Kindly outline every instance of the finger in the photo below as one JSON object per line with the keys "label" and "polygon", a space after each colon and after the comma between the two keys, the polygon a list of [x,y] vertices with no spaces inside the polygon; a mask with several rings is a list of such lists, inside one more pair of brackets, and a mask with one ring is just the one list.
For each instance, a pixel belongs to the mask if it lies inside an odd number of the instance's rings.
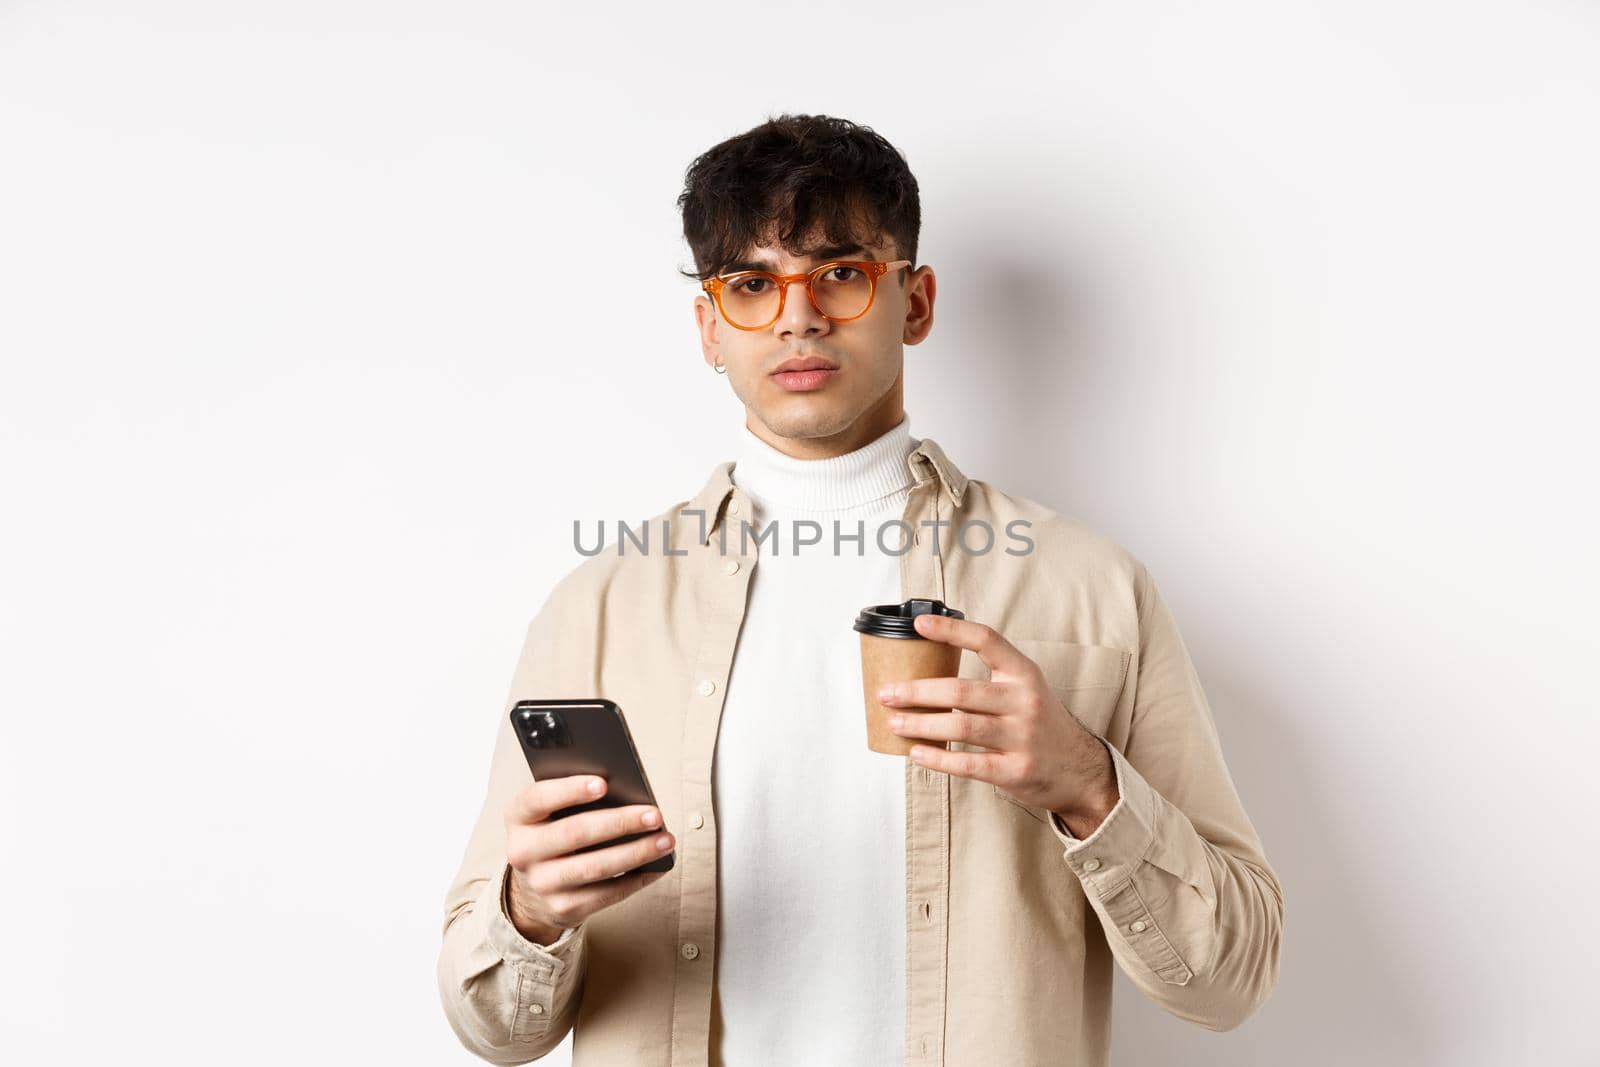
{"label": "finger", "polygon": [[971,650],[993,671],[1016,675],[1027,674],[1034,666],[1033,662],[992,627],[970,620],[939,615],[923,614],[914,617],[914,625],[921,636]]}
{"label": "finger", "polygon": [[1000,714],[1016,710],[1015,686],[981,679],[956,677],[940,677],[903,680],[887,684],[882,688],[890,693],[879,698],[885,706],[916,706],[943,709],[959,708],[966,711]]}
{"label": "finger", "polygon": [[671,872],[662,871],[632,873],[611,879],[605,883],[561,893],[547,899],[547,904],[561,919],[560,925],[564,927],[575,926],[590,915],[625,899]]}
{"label": "finger", "polygon": [[909,758],[915,763],[950,775],[997,784],[998,762],[1000,755],[952,751],[921,745],[913,747]]}
{"label": "finger", "polygon": [[949,712],[897,712],[890,720],[890,729],[899,736],[943,742],[958,741],[981,746],[988,750],[1007,749],[1007,721],[1003,717],[969,713],[961,709]]}
{"label": "finger", "polygon": [[660,811],[651,805],[632,805],[578,813],[529,828],[526,858],[531,862],[566,856],[586,847],[612,841],[625,835],[659,829],[662,824]]}
{"label": "finger", "polygon": [[675,842],[671,833],[661,832],[633,841],[557,859],[536,865],[529,881],[541,883],[532,887],[541,895],[568,892],[584,886],[604,882],[665,854],[671,850]]}
{"label": "finger", "polygon": [[542,822],[556,811],[594,800],[604,795],[606,787],[605,779],[594,775],[578,775],[535,781],[525,789],[511,797],[503,811],[509,823],[528,824]]}

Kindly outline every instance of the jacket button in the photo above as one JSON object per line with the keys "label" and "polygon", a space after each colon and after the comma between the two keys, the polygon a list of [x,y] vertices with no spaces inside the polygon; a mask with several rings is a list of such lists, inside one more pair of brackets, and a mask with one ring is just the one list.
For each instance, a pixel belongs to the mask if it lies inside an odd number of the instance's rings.
{"label": "jacket button", "polygon": [[1147,924],[1142,919],[1131,924],[1130,930],[1135,933],[1141,933],[1147,928]]}
{"label": "jacket button", "polygon": [[687,942],[682,945],[681,954],[687,960],[695,960],[701,952],[699,948],[695,943]]}
{"label": "jacket button", "polygon": [[1085,861],[1083,865],[1083,869],[1088,872],[1093,872],[1098,870],[1101,865],[1099,860],[1091,858]]}
{"label": "jacket button", "polygon": [[728,575],[734,575],[739,569],[739,562],[735,560],[729,560],[723,564],[722,571]]}
{"label": "jacket button", "polygon": [[716,687],[714,682],[709,679],[704,679],[699,682],[697,689],[701,695],[709,696],[714,692]]}
{"label": "jacket button", "polygon": [[700,813],[696,812],[690,816],[690,824],[693,829],[699,829],[703,827],[704,823],[704,818]]}
{"label": "jacket button", "polygon": [[545,1010],[542,1005],[534,1004],[529,1008],[532,1015],[542,1015]]}
{"label": "jacket button", "polygon": [[729,502],[726,510],[728,514],[733,514],[735,515],[739,513],[739,505],[736,499]]}

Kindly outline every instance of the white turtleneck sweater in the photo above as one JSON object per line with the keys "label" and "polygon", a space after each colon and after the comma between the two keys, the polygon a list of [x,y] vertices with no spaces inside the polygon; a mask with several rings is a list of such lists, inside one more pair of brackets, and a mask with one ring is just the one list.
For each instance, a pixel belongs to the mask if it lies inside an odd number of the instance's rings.
{"label": "white turtleneck sweater", "polygon": [[[751,540],[770,521],[777,526],[777,543],[762,541],[728,683],[715,752],[713,783],[720,856],[716,984],[722,1027],[719,1060],[726,1067],[754,1065],[895,1064],[902,1062],[905,1008],[904,759],[867,749],[858,635],[851,626],[862,606],[902,601],[899,558],[878,548],[878,525],[901,518],[913,479],[906,460],[917,445],[906,419],[876,440],[846,455],[820,460],[795,460],[743,429],[731,479],[752,499]],[[821,542],[795,549],[796,521],[812,520],[821,526]],[[834,551],[834,521],[843,535],[862,534]],[[883,544],[899,549],[902,531],[890,527]],[[740,531],[729,526],[730,548]]]}

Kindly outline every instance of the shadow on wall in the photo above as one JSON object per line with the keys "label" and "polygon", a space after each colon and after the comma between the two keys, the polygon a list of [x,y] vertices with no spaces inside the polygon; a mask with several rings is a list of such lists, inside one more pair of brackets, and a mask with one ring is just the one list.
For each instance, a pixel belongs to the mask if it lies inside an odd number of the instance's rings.
{"label": "shadow on wall", "polygon": [[964,387],[971,390],[981,409],[999,416],[995,421],[1005,427],[1004,442],[1017,452],[1003,456],[1007,481],[1020,477],[1023,484],[1032,484],[1038,471],[1028,470],[1023,453],[1036,448],[1046,471],[1060,472],[1052,460],[1067,455],[1081,405],[1090,404],[1094,390],[1081,380],[1083,368],[1094,364],[1084,357],[1092,350],[1096,326],[1090,309],[1076,305],[1069,263],[1044,264],[996,256],[993,247],[963,246],[950,250],[950,260],[965,264],[971,291],[961,296],[968,312],[980,316],[978,323],[935,322],[965,334],[958,349],[971,373],[962,375]]}
{"label": "shadow on wall", "polygon": [[[1117,315],[1084,294],[1089,291],[1090,267],[1065,252],[1048,262],[997,255],[993,243],[957,241],[945,254],[950,263],[959,264],[959,310],[949,303],[934,328],[942,346],[956,353],[955,363],[936,374],[928,389],[958,390],[963,402],[996,432],[974,435],[971,447],[960,448],[972,475],[1096,526],[1095,509],[1116,510],[1118,496],[1129,491],[1117,485],[1115,471],[1093,447],[1096,441],[1113,442],[1129,428],[1116,429],[1108,421],[1120,415],[1114,406],[1125,393],[1131,350],[1136,341],[1120,327]],[[907,378],[918,380],[925,370],[913,364]],[[920,433],[939,433],[925,418]],[[1009,236],[995,233],[989,240],[1007,244]]]}
{"label": "shadow on wall", "polygon": [[1367,856],[1336,853],[1329,828],[1339,816],[1337,800],[1314,793],[1311,761],[1292,732],[1293,719],[1282,710],[1294,697],[1255,691],[1248,678],[1213,661],[1201,675],[1232,776],[1284,890],[1286,919],[1278,985],[1266,1004],[1237,1030],[1217,1034],[1171,1016],[1146,999],[1119,973],[1114,996],[1112,1063],[1122,1065],[1177,1063],[1192,1067],[1270,1067],[1358,1063],[1406,1065],[1444,1062],[1436,1051],[1451,1046],[1449,1037],[1420,1031],[1418,1006],[1405,976],[1418,973],[1413,963],[1395,958],[1379,934],[1382,925],[1364,905],[1406,877]]}

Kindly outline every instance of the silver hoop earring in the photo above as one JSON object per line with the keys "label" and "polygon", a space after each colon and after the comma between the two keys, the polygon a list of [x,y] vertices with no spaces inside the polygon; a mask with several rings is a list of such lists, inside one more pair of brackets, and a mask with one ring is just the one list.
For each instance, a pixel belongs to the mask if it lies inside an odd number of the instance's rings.
{"label": "silver hoop earring", "polygon": [[719,374],[726,374],[726,367],[720,361],[714,365],[715,372]]}

